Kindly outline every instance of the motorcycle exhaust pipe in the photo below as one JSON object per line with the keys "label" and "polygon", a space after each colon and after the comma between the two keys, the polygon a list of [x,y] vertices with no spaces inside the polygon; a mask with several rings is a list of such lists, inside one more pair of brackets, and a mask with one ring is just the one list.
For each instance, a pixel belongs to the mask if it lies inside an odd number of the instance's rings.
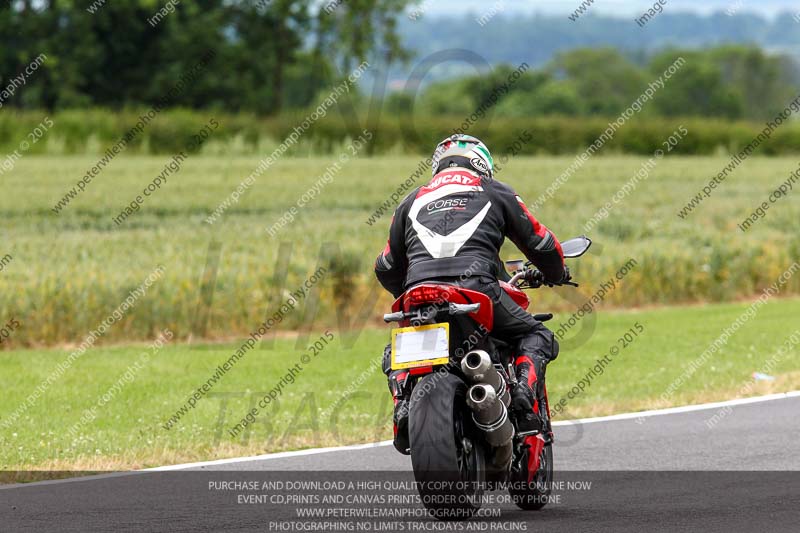
{"label": "motorcycle exhaust pipe", "polygon": [[486,441],[493,447],[507,446],[513,438],[514,430],[508,416],[506,406],[497,395],[494,388],[488,384],[481,383],[472,386],[467,393],[467,403],[473,414],[473,419],[477,427],[485,433]]}
{"label": "motorcycle exhaust pipe", "polygon": [[511,440],[508,443],[500,447],[494,448],[494,453],[491,461],[495,468],[501,471],[508,471],[513,458],[513,444]]}
{"label": "motorcycle exhaust pipe", "polygon": [[481,383],[490,385],[494,390],[497,396],[507,408],[510,403],[510,396],[507,392],[505,381],[501,374],[495,369],[487,352],[483,350],[475,350],[470,352],[462,359],[461,364],[462,371],[465,375],[472,383],[481,384]]}

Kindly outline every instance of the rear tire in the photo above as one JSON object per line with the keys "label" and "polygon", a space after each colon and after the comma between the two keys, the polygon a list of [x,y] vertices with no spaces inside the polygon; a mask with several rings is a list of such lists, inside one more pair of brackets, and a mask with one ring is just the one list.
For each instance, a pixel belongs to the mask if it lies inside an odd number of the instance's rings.
{"label": "rear tire", "polygon": [[471,517],[480,508],[482,501],[485,467],[484,449],[472,420],[471,412],[466,404],[466,384],[454,374],[428,374],[417,383],[413,390],[410,407],[409,432],[412,465],[420,496],[424,505],[431,515],[440,520],[463,520]]}

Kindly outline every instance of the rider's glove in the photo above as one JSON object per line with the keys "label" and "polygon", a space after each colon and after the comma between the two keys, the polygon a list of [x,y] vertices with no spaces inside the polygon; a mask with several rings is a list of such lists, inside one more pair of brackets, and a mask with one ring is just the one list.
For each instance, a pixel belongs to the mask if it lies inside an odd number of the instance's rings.
{"label": "rider's glove", "polygon": [[531,288],[538,288],[545,282],[543,273],[536,269],[528,269],[525,274],[525,279]]}
{"label": "rider's glove", "polygon": [[568,266],[564,265],[564,273],[562,278],[559,283],[565,283],[571,280],[572,279],[570,271]]}
{"label": "rider's glove", "polygon": [[571,275],[568,267],[564,266],[563,274],[560,280],[556,280],[546,279],[543,280],[543,284],[552,287],[552,286],[565,284],[571,280]]}

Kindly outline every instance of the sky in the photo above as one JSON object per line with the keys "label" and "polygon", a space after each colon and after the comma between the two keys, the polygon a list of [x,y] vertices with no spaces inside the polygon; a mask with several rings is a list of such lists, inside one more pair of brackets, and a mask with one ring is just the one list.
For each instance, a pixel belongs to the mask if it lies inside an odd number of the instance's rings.
{"label": "sky", "polygon": [[[426,13],[437,15],[467,11],[480,12],[491,10],[495,5],[505,13],[524,12],[531,13],[564,14],[573,13],[584,0],[425,0],[420,4]],[[796,0],[662,0],[664,12],[671,11],[691,12],[702,14],[733,9],[740,13],[747,12],[760,14],[771,18],[779,13],[788,11],[794,13],[800,12],[800,3]],[[656,0],[595,0],[586,12],[601,15],[617,15],[621,16],[640,15],[653,6]]]}

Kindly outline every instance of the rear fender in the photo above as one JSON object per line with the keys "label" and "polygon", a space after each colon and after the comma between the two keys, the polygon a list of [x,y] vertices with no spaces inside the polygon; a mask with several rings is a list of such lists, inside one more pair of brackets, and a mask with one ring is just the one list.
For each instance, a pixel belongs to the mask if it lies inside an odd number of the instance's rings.
{"label": "rear fender", "polygon": [[[463,304],[481,303],[480,309],[468,315],[488,331],[492,331],[493,323],[493,304],[491,298],[486,294],[452,285],[438,284],[421,284],[413,287],[396,299],[392,306],[392,311],[397,312],[401,310],[409,313],[413,307],[428,304],[441,304],[449,302]],[[412,302],[410,296],[415,291],[428,291],[439,294],[439,298],[423,301],[416,301]]]}

